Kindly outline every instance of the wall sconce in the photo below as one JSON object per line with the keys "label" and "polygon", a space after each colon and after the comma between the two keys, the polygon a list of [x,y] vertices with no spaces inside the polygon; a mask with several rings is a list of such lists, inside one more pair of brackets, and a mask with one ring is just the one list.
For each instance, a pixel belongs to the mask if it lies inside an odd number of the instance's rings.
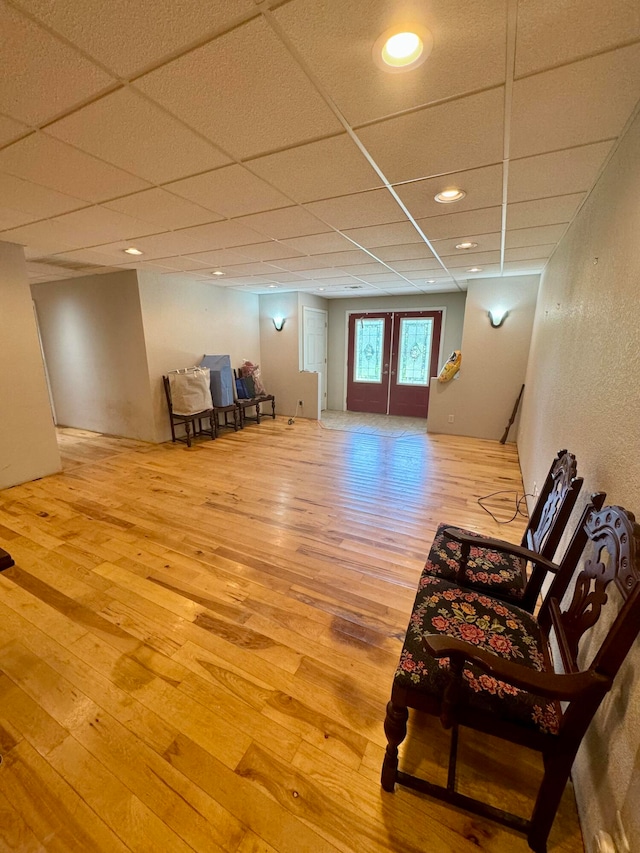
{"label": "wall sconce", "polygon": [[285,319],[281,316],[272,317],[272,321],[277,332],[281,332],[283,328],[285,323]]}
{"label": "wall sconce", "polygon": [[488,310],[488,316],[490,321],[491,327],[498,328],[502,326],[505,320],[509,313],[507,310],[497,309],[493,310]]}

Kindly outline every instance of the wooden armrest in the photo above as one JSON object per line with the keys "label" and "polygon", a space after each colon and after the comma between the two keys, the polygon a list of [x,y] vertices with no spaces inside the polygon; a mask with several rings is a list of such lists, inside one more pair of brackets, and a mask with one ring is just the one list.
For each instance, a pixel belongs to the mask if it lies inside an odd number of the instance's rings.
{"label": "wooden armrest", "polygon": [[607,687],[611,680],[591,670],[568,674],[561,674],[553,672],[538,672],[522,665],[505,659],[458,639],[441,635],[426,635],[423,641],[426,652],[436,658],[449,657],[460,662],[469,661],[496,678],[521,689],[555,700],[573,701],[587,696],[591,691]]}
{"label": "wooden armrest", "polygon": [[468,534],[455,527],[448,527],[443,530],[443,534],[463,545],[475,545],[484,549],[493,550],[519,557],[526,561],[530,561],[545,568],[556,575],[560,570],[560,566],[536,552],[520,546],[502,540],[477,536],[473,534]]}

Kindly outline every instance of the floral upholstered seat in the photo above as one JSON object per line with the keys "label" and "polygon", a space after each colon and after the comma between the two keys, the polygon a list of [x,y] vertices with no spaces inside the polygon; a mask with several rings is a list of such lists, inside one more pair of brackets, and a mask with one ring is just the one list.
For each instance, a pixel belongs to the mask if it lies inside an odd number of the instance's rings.
{"label": "floral upholstered seat", "polygon": [[[516,601],[522,599],[526,585],[526,562],[521,558],[495,550],[473,545],[470,550],[465,571],[464,586]],[[461,561],[461,544],[445,534],[446,529],[454,526],[440,523],[424,567],[423,573],[455,582]],[[460,532],[479,538],[484,538],[480,534],[460,528],[454,528]]]}
{"label": "floral upholstered seat", "polygon": [[[517,662],[539,672],[552,670],[547,644],[536,621],[529,613],[514,605],[501,602],[479,592],[460,588],[442,579],[422,574],[399,664],[394,679],[396,685],[442,697],[450,678],[448,657],[436,660],[425,651],[422,640],[427,634],[442,634],[459,639],[511,661]],[[493,713],[500,718],[548,734],[557,735],[560,715],[557,703],[516,688],[489,675],[476,666],[467,662],[463,667],[460,703],[483,713]]]}

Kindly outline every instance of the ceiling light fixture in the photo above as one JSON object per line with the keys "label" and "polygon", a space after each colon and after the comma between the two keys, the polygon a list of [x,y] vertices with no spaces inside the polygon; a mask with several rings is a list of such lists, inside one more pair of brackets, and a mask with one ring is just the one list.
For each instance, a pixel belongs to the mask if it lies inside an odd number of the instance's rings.
{"label": "ceiling light fixture", "polygon": [[467,241],[456,244],[455,248],[461,250],[467,250],[472,248],[476,248],[479,244],[476,242]]}
{"label": "ceiling light fixture", "polygon": [[219,270],[217,270],[212,272],[212,275],[217,276],[223,276],[225,273]]}
{"label": "ceiling light fixture", "polygon": [[326,288],[324,287],[319,287],[315,289],[319,292],[322,292],[326,290]]}
{"label": "ceiling light fixture", "polygon": [[143,252],[138,249],[134,247],[130,247],[124,250],[124,252],[128,254],[138,256],[143,254]]}
{"label": "ceiling light fixture", "polygon": [[439,192],[434,196],[434,200],[439,203],[446,204],[452,203],[462,200],[466,195],[466,191],[456,187],[451,187]]}
{"label": "ceiling light fixture", "polygon": [[278,287],[278,284],[272,283],[273,284],[269,284],[268,287],[269,289],[273,289]]}
{"label": "ceiling light fixture", "polygon": [[475,273],[483,271],[483,268],[476,267],[472,267],[467,269],[467,272]]}
{"label": "ceiling light fixture", "polygon": [[421,25],[411,24],[406,24],[402,26],[397,26],[387,30],[381,34],[374,44],[372,53],[375,62],[384,71],[394,73],[412,70],[422,64],[429,56],[433,47],[433,37],[430,31]]}

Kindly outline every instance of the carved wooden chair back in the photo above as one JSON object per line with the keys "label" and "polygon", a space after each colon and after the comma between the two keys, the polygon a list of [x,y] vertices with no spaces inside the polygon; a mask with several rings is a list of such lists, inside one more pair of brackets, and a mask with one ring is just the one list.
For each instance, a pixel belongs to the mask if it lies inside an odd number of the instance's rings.
{"label": "carved wooden chair back", "polygon": [[521,545],[552,560],[575,504],[584,480],[577,477],[577,466],[575,456],[566,450],[559,450],[546,477],[522,540]]}

